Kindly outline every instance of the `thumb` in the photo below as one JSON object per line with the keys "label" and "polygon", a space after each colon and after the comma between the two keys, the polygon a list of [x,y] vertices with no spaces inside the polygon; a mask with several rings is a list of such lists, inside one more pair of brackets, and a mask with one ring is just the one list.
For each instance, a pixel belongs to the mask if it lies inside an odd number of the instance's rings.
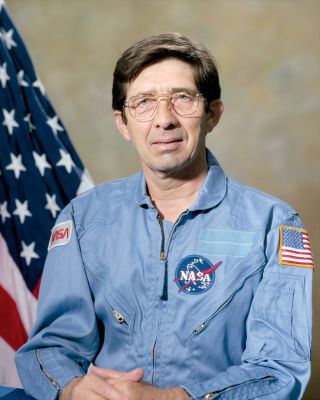
{"label": "thumb", "polygon": [[125,374],[121,376],[120,380],[127,380],[135,382],[139,382],[143,379],[144,375],[144,370],[141,368],[136,368],[132,370],[125,373]]}

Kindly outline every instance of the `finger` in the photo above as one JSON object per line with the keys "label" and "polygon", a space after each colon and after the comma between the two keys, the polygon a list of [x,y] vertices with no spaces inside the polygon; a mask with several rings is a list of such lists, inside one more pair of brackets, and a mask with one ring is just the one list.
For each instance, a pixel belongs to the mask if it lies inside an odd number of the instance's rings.
{"label": "finger", "polygon": [[119,382],[127,381],[134,382],[138,383],[141,382],[144,376],[144,372],[143,369],[139,368],[134,369],[134,370],[127,372],[120,377],[118,378],[114,378],[108,379],[108,383],[113,384],[113,385]]}
{"label": "finger", "polygon": [[90,373],[105,379],[115,379],[119,378],[126,373],[124,372],[106,368],[100,368],[92,365],[90,371]]}
{"label": "finger", "polygon": [[133,370],[126,372],[118,371],[110,369],[103,368],[99,368],[94,366],[93,365],[91,370],[94,375],[101,377],[105,379],[110,380],[110,379],[114,381],[121,380],[128,380],[136,382],[140,382],[143,378],[144,374],[144,370],[140,368],[137,368]]}
{"label": "finger", "polygon": [[113,385],[106,382],[105,385],[103,393],[105,400],[130,400],[130,398],[126,396],[123,392],[114,387]]}

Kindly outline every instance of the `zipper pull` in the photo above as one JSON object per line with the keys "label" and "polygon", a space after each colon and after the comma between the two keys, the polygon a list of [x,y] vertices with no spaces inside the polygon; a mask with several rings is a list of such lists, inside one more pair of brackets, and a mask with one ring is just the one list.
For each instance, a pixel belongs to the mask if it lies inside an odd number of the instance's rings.
{"label": "zipper pull", "polygon": [[112,311],[118,323],[123,324],[123,323],[127,325],[127,321],[126,323],[124,316],[121,313],[116,310],[112,308]]}
{"label": "zipper pull", "polygon": [[205,321],[204,323],[203,323],[196,328],[194,329],[193,334],[198,333],[202,331],[206,325]]}

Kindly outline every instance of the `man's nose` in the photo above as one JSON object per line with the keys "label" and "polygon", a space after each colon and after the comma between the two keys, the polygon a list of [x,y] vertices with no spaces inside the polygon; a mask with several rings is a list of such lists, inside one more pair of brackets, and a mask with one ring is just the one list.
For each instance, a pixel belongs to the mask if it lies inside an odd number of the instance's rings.
{"label": "man's nose", "polygon": [[159,98],[158,101],[156,113],[154,119],[154,123],[156,127],[160,127],[164,129],[169,129],[175,127],[177,124],[177,119],[175,113],[174,113],[172,105],[168,98],[163,97],[165,98]]}

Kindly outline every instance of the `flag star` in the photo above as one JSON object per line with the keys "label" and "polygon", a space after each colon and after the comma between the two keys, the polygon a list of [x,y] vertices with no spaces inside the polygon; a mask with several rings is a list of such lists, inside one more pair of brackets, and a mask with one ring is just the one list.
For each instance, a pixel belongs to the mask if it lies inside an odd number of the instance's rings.
{"label": "flag star", "polygon": [[0,80],[2,87],[2,88],[6,88],[6,82],[10,79],[7,73],[7,63],[4,62],[0,68]]}
{"label": "flag star", "polygon": [[23,241],[22,240],[22,245],[23,249],[21,253],[20,254],[21,257],[25,258],[27,266],[29,266],[31,262],[32,259],[36,259],[40,257],[39,256],[34,250],[35,244],[35,242],[30,243],[30,245],[25,245],[27,244]]}
{"label": "flag star", "polygon": [[16,47],[17,45],[17,43],[13,40],[12,36],[14,32],[13,28],[8,31],[2,30],[1,37],[4,41],[8,50],[11,50],[12,47]]}
{"label": "flag star", "polygon": [[11,164],[8,164],[5,169],[14,171],[15,178],[18,179],[20,176],[20,172],[22,171],[26,171],[26,169],[25,167],[22,163],[22,158],[21,154],[17,156],[16,156],[12,153],[10,153],[11,160]]}
{"label": "flag star", "polygon": [[18,216],[20,220],[21,225],[22,224],[25,222],[25,218],[28,216],[31,217],[32,215],[28,209],[28,203],[27,199],[24,203],[22,203],[17,199],[15,199],[16,207],[16,208],[13,212],[13,214]]}
{"label": "flag star", "polygon": [[51,197],[50,195],[46,193],[45,195],[46,197],[47,203],[45,207],[45,209],[49,210],[51,213],[53,218],[56,218],[57,212],[57,211],[61,210],[59,206],[57,204],[56,200],[56,196],[54,193]]}
{"label": "flag star", "polygon": [[32,132],[33,129],[34,131],[36,127],[32,124],[31,119],[31,114],[29,114],[31,113],[27,114],[25,118],[23,120],[27,122],[29,127],[29,132]]}
{"label": "flag star", "polygon": [[40,172],[41,176],[44,176],[45,174],[45,169],[47,168],[51,169],[52,168],[50,164],[48,163],[45,152],[41,155],[34,151],[33,150],[33,155],[35,162],[36,165]]}
{"label": "flag star", "polygon": [[57,135],[59,131],[63,131],[63,128],[60,124],[59,126],[58,117],[57,115],[55,116],[47,119],[47,123],[51,128],[54,134]]}
{"label": "flag star", "polygon": [[69,173],[71,173],[73,165],[74,167],[75,165],[69,153],[65,152],[63,149],[59,149],[60,154],[61,158],[60,159],[56,164],[57,166],[61,166],[65,167],[66,171]]}
{"label": "flag star", "polygon": [[11,216],[7,209],[7,201],[2,202],[4,203],[0,203],[0,212],[2,223],[5,223],[6,218],[11,218]]}
{"label": "flag star", "polygon": [[22,70],[20,70],[17,75],[18,82],[20,86],[27,87],[29,86],[27,82],[23,79],[24,73],[24,71]]}
{"label": "flag star", "polygon": [[13,108],[9,113],[7,109],[2,109],[4,117],[4,122],[3,120],[2,125],[7,126],[7,128],[9,132],[10,135],[12,135],[14,127],[19,127],[19,124],[15,121],[14,117],[15,113],[15,111]]}
{"label": "flag star", "polygon": [[42,82],[38,79],[32,83],[32,86],[38,88],[40,91],[42,95],[45,95],[46,92],[45,91],[44,84],[43,86]]}

